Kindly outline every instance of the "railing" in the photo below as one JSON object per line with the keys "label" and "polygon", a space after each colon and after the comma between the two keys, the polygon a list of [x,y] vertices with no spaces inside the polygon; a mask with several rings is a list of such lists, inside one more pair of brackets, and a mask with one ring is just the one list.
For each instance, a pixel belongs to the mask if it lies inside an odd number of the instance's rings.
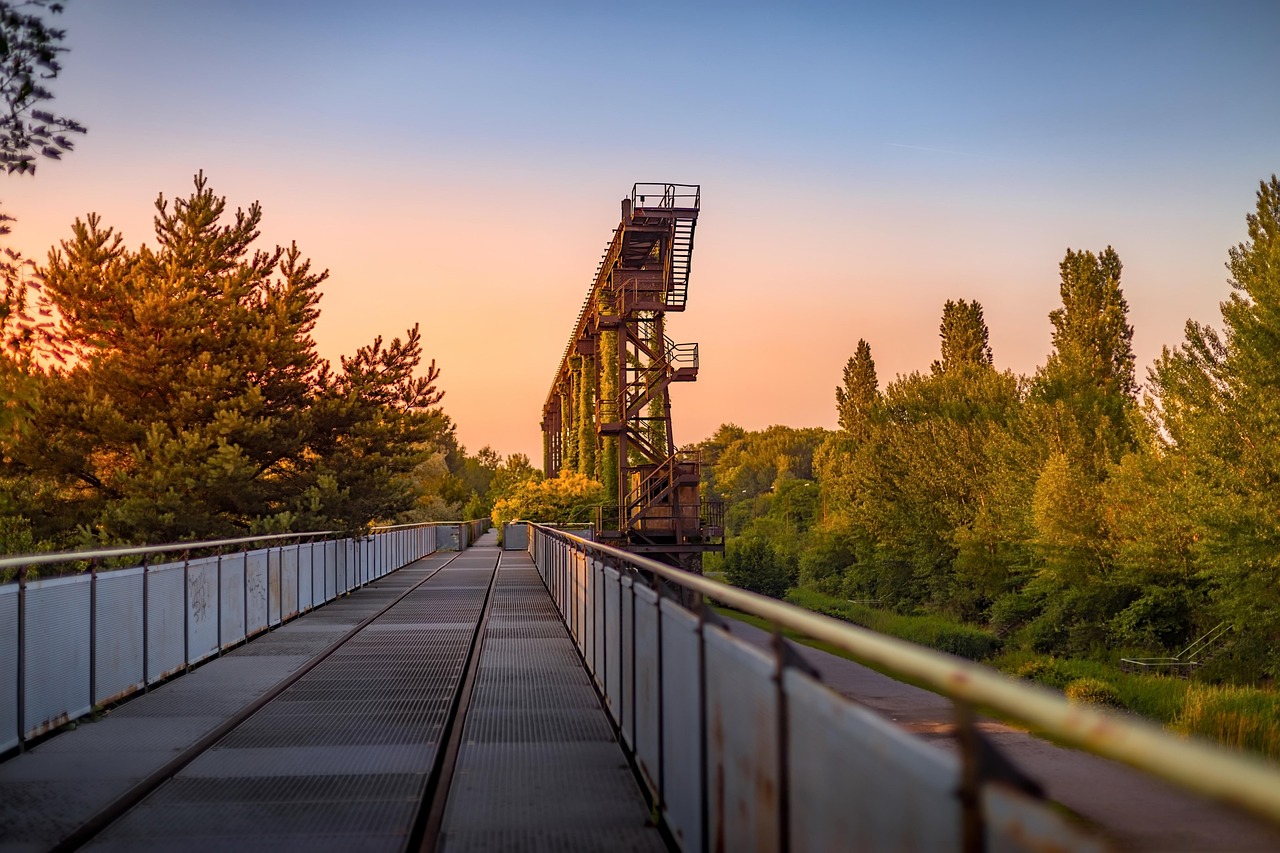
{"label": "railing", "polygon": [[[462,550],[488,525],[488,520],[380,527],[363,537],[342,537],[334,531],[272,535],[200,542],[29,555],[0,558],[0,572],[16,568],[18,581],[0,586],[0,754],[25,745],[26,741],[92,712],[92,708],[123,699],[436,550]],[[27,579],[30,568],[88,563],[88,570],[70,576]],[[103,571],[103,563],[138,558],[133,566]]]}
{"label": "railing", "polygon": [[668,183],[635,183],[631,197],[634,209],[645,208],[665,208],[700,209],[700,185],[688,185]]}
{"label": "railing", "polygon": [[[1154,726],[1066,701],[1061,696],[972,663],[678,570],[661,563],[538,525],[530,525],[530,552],[599,690],[621,740],[634,757],[651,801],[682,850],[817,849],[1100,849],[1104,846],[1024,788],[987,776],[999,764],[974,722],[974,707],[986,708],[1063,743],[1129,764],[1192,791],[1247,808],[1280,824],[1280,774],[1263,762],[1171,736]],[[831,645],[876,668],[950,697],[955,702],[958,755],[936,749],[823,686],[780,637],[787,628]],[[705,595],[775,625],[773,651],[767,655],[734,636],[710,608],[700,603]]]}
{"label": "railing", "polygon": [[1150,670],[1156,672],[1172,672],[1184,678],[1189,677],[1195,669],[1203,665],[1226,642],[1227,636],[1235,629],[1231,623],[1223,621],[1173,657],[1133,658],[1121,658],[1121,666],[1127,670],[1134,671]]}

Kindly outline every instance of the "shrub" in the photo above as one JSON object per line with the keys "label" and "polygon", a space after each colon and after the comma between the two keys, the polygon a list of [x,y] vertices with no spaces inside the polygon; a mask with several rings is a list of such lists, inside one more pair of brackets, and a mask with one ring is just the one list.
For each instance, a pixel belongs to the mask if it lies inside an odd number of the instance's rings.
{"label": "shrub", "polygon": [[1111,683],[1101,679],[1085,677],[1076,679],[1067,684],[1064,691],[1067,698],[1072,701],[1118,708],[1125,707],[1117,690]]}
{"label": "shrub", "polygon": [[1064,688],[1075,679],[1071,672],[1057,658],[1035,658],[1024,663],[1016,670],[1017,677],[1032,681],[1045,686],[1060,690]]}
{"label": "shrub", "polygon": [[761,537],[747,536],[731,540],[727,545],[723,562],[725,580],[738,587],[775,598],[782,598],[795,582],[795,574],[785,557],[779,554],[769,541]]}

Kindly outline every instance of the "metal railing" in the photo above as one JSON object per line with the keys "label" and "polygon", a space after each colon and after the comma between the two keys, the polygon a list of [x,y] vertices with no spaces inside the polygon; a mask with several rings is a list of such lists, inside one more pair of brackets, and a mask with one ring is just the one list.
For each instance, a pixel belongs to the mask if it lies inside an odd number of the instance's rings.
{"label": "metal railing", "polygon": [[[462,550],[488,527],[488,520],[377,527],[364,536],[346,537],[335,531],[280,534],[185,543],[0,557],[0,571],[17,569],[17,582],[0,585],[0,754],[24,747],[27,741],[168,678],[436,550]],[[30,568],[85,563],[89,568],[72,575],[28,579]],[[105,564],[138,557],[132,566],[107,569]]]}
{"label": "metal railing", "polygon": [[[1067,701],[1062,696],[979,665],[672,568],[662,563],[537,525],[530,525],[530,554],[563,616],[625,746],[635,758],[649,795],[675,841],[683,850],[844,848],[887,849],[1100,849],[1104,846],[1038,798],[1029,780],[991,779],[993,748],[973,721],[978,707],[1020,723],[1056,741],[1128,764],[1208,797],[1241,806],[1280,824],[1280,772],[1258,760],[1170,735],[1153,725]],[[949,697],[955,704],[959,755],[938,750],[825,687],[781,637],[784,628],[829,644],[865,663]],[[774,625],[773,653],[766,654],[735,637],[703,602],[705,596]]]}
{"label": "metal railing", "polygon": [[689,185],[669,183],[634,183],[631,197],[633,208],[665,208],[700,209],[700,185]]}

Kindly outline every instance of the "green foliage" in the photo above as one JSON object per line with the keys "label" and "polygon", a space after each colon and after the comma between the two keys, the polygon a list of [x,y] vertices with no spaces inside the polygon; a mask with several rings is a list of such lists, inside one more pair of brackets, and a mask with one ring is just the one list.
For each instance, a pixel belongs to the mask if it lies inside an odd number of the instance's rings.
{"label": "green foliage", "polygon": [[782,598],[794,584],[796,577],[795,569],[786,555],[780,554],[769,540],[761,536],[747,536],[732,540],[727,544],[723,564],[724,577],[727,582],[736,586],[774,598]]}
{"label": "green foliage", "polygon": [[435,364],[416,376],[423,355],[418,328],[386,345],[380,337],[333,368],[316,355],[312,334],[325,273],[314,272],[296,247],[254,250],[262,211],[257,204],[231,214],[199,174],[192,195],[171,204],[162,197],[156,202],[156,248],[126,249],[123,238],[94,215],[75,222],[71,237],[50,253],[43,290],[58,318],[57,343],[75,356],[66,365],[5,355],[8,374],[21,376],[33,394],[16,428],[0,434],[0,512],[23,506],[36,538],[64,545],[87,539],[108,542],[162,541],[333,526],[354,528],[411,510],[418,495],[413,472],[453,430],[440,408]]}
{"label": "green foliage", "polygon": [[1239,750],[1258,753],[1274,760],[1280,759],[1280,696],[1273,690],[1263,690],[1247,687],[1218,687],[1203,685],[1192,685],[1185,702],[1173,725],[1176,731],[1206,738]]}
{"label": "green foliage", "polygon": [[846,601],[803,588],[792,589],[787,596],[788,601],[802,607],[860,625],[872,630],[972,660],[979,661],[988,659],[1001,649],[1001,641],[994,634],[938,615],[902,615]]}
{"label": "green foliage", "polygon": [[1072,701],[1115,708],[1120,708],[1124,707],[1115,686],[1106,681],[1095,678],[1080,678],[1068,683],[1064,689],[1064,693],[1068,699]]}
{"label": "green foliage", "polygon": [[1016,676],[1049,687],[1060,690],[1064,688],[1075,679],[1071,672],[1054,657],[1036,657],[1017,667]]}
{"label": "green foliage", "polygon": [[558,477],[546,478],[538,474],[516,482],[505,490],[505,494],[496,500],[492,513],[493,522],[501,529],[502,524],[516,520],[555,524],[579,523],[592,520],[594,508],[602,504],[605,493],[601,484],[573,471],[563,471]]}
{"label": "green foliage", "polygon": [[878,381],[870,346],[866,341],[859,339],[854,356],[850,357],[843,370],[843,385],[835,390],[839,427],[854,437],[863,437],[872,412],[879,397]]}
{"label": "green foliage", "polygon": [[41,156],[59,160],[62,153],[73,149],[74,143],[66,134],[85,133],[87,129],[74,120],[53,115],[35,106],[53,97],[44,82],[56,78],[61,69],[59,55],[69,50],[61,45],[66,32],[50,26],[38,15],[23,10],[28,9],[46,9],[53,15],[63,12],[63,4],[49,0],[27,0],[16,2],[0,2],[0,96],[4,103],[4,110],[0,112],[0,160],[8,172],[35,172],[37,158]]}
{"label": "green foliage", "polygon": [[969,302],[962,299],[957,301],[949,300],[945,303],[940,327],[941,349],[941,359],[933,363],[931,371],[935,374],[975,367],[990,367],[993,363],[993,356],[989,341],[989,331],[984,319],[981,305],[977,301]]}

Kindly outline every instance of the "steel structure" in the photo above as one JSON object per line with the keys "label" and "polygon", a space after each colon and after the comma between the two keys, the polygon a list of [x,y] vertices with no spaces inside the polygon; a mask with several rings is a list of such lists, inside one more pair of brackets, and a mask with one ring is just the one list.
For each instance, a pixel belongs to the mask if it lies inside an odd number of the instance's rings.
{"label": "steel structure", "polygon": [[698,344],[674,342],[666,333],[666,313],[685,310],[695,231],[700,205],[700,189],[697,185],[637,183],[622,203],[621,220],[600,263],[549,392],[543,411],[544,469],[548,477],[575,470],[604,483],[607,504],[596,513],[597,536],[633,551],[648,553],[670,564],[700,572],[702,551],[723,549],[722,504],[700,500],[700,463],[695,453],[677,451],[672,432],[670,384],[697,380]]}

